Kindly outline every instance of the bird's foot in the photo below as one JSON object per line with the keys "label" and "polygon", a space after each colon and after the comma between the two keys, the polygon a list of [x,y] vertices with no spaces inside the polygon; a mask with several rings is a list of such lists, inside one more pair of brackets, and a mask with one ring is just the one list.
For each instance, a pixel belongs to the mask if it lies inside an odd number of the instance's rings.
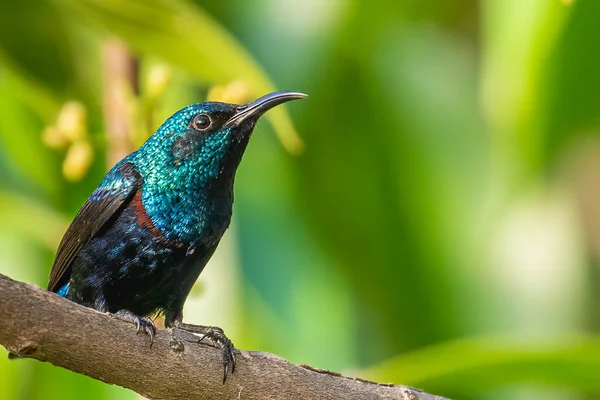
{"label": "bird's foot", "polygon": [[192,333],[197,335],[201,335],[198,340],[199,342],[206,338],[207,338],[219,345],[222,351],[224,372],[223,379],[223,385],[225,382],[230,368],[233,375],[235,368],[235,348],[232,342],[226,336],[221,328],[208,326],[202,326],[187,324],[180,322],[175,322],[173,329],[172,349],[183,345],[180,340],[176,338],[175,333],[176,330]]}
{"label": "bird's foot", "polygon": [[150,346],[152,346],[156,330],[154,323],[149,317],[141,317],[127,310],[121,310],[113,315],[119,319],[136,324],[136,333],[139,333],[141,331],[146,334],[150,337]]}

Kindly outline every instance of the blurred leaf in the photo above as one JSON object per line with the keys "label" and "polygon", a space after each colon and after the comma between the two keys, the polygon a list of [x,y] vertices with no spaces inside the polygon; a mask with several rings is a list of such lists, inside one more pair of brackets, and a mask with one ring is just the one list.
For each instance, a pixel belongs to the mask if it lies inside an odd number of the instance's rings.
{"label": "blurred leaf", "polygon": [[[101,25],[123,39],[136,50],[159,56],[172,63],[183,67],[198,78],[211,83],[227,83],[234,80],[243,80],[249,87],[251,92],[256,96],[275,90],[266,74],[252,57],[230,34],[206,13],[184,1],[143,0],[55,0],[65,5],[74,18],[83,18],[97,25]],[[278,107],[267,114],[284,146],[291,152],[296,153],[302,150],[302,142],[295,131],[287,113],[283,107]]]}
{"label": "blurred leaf", "polygon": [[600,55],[597,50],[600,45],[600,36],[597,29],[597,22],[600,15],[600,1],[576,1],[568,8],[572,13],[564,29],[564,33],[553,48],[548,61],[548,75],[541,96],[543,107],[546,117],[543,127],[546,136],[545,157],[549,167],[555,166],[556,161],[560,161],[566,150],[570,150],[574,140],[583,136],[590,135],[597,137],[600,130],[600,108],[598,104],[598,93],[600,89]]}
{"label": "blurred leaf", "polygon": [[448,342],[412,352],[385,362],[366,371],[365,377],[379,381],[394,382],[417,387],[441,395],[459,397],[476,395],[488,389],[517,383],[547,385],[574,388],[586,393],[600,394],[600,380],[597,375],[600,368],[600,337],[586,338],[574,337],[554,342],[541,340],[529,341],[504,338],[482,338]]}
{"label": "blurred leaf", "polygon": [[49,250],[53,252],[56,250],[59,241],[66,230],[69,222],[63,217],[45,205],[24,197],[4,192],[0,192],[0,218],[3,228],[24,234]]}
{"label": "blurred leaf", "polygon": [[48,148],[44,146],[41,140],[41,134],[48,109],[42,111],[38,106],[45,106],[52,109],[52,101],[40,91],[32,86],[23,85],[15,75],[9,71],[0,71],[0,116],[0,145],[6,152],[11,165],[21,170],[26,177],[56,198],[60,190],[60,172],[56,155]]}
{"label": "blurred leaf", "polygon": [[355,331],[349,328],[354,323],[355,313],[354,302],[347,288],[347,278],[333,268],[333,260],[326,258],[315,236],[308,232],[305,222],[299,219],[294,204],[295,194],[291,185],[293,181],[293,165],[290,158],[272,136],[264,135],[259,131],[253,138],[253,142],[246,151],[242,166],[237,173],[235,190],[236,194],[234,217],[236,224],[235,232],[239,238],[239,253],[247,293],[242,306],[249,312],[241,312],[246,317],[241,324],[248,333],[244,334],[244,344],[249,343],[255,348],[281,355],[292,362],[305,363],[327,369],[338,370],[357,363],[354,349],[359,339]]}
{"label": "blurred leaf", "polygon": [[0,53],[7,57],[16,68],[30,78],[34,78],[48,87],[59,93],[64,93],[74,73],[72,52],[65,28],[65,22],[61,15],[52,3],[46,0],[37,0],[34,7],[30,2],[24,1],[0,1]]}
{"label": "blurred leaf", "polygon": [[[362,363],[372,363],[384,356],[459,336],[465,328],[462,308],[472,304],[473,287],[469,283],[467,249],[470,229],[477,214],[478,198],[488,150],[478,109],[474,63],[467,43],[427,26],[393,21],[384,26],[378,18],[364,18],[361,9],[354,12],[356,20],[351,20],[328,57],[320,62],[323,70],[314,80],[311,99],[298,123],[305,132],[309,150],[298,161],[298,195],[315,233],[333,256],[353,285],[358,335],[364,335],[365,326],[373,340],[364,341],[359,348]],[[360,43],[361,55],[356,55],[356,43]]]}
{"label": "blurred leaf", "polygon": [[543,138],[540,124],[548,117],[545,113],[546,94],[540,89],[548,69],[548,58],[560,39],[573,7],[567,7],[559,1],[533,0],[485,0],[483,4],[482,66],[481,83],[484,110],[494,142],[493,150],[498,164],[495,173],[508,180],[509,185],[531,177],[540,172]]}

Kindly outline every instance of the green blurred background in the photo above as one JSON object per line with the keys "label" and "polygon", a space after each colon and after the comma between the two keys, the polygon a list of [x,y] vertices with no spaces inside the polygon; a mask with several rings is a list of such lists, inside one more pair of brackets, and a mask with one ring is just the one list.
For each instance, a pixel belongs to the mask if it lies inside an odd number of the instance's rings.
{"label": "green blurred background", "polygon": [[[385,382],[415,386],[448,397],[474,399],[600,399],[600,137],[600,3],[596,0],[396,0],[392,1],[326,0],[187,1],[147,0],[31,0],[0,3],[0,273],[45,287],[56,246],[66,226],[117,156],[139,145],[167,116],[187,104],[209,98],[245,102],[276,88],[308,92],[310,98],[269,115],[258,127],[237,175],[233,225],[186,303],[186,321],[222,326],[238,348],[273,352],[295,362]],[[4,348],[0,349],[0,399],[133,399],[138,395],[34,360],[8,361]],[[129,81],[109,73],[113,47],[129,49],[139,69]],[[107,100],[119,105],[127,129],[121,139],[108,130]]]}

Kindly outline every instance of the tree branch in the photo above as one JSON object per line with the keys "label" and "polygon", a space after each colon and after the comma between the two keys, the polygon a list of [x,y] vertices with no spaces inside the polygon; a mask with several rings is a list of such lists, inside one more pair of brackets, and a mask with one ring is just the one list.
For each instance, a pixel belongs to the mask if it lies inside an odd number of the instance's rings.
{"label": "tree branch", "polygon": [[222,362],[220,350],[205,343],[186,342],[184,352],[177,352],[169,346],[171,331],[159,329],[151,348],[147,336],[135,333],[132,325],[110,316],[79,305],[32,285],[12,280],[0,273],[0,344],[17,355],[45,361],[108,383],[115,384],[131,389],[149,398],[160,399],[383,399],[439,400],[443,399],[405,386],[384,385],[345,377],[329,372],[292,364],[278,356],[255,351],[240,351],[236,353],[237,364],[235,374],[228,376],[226,384],[222,383]]}

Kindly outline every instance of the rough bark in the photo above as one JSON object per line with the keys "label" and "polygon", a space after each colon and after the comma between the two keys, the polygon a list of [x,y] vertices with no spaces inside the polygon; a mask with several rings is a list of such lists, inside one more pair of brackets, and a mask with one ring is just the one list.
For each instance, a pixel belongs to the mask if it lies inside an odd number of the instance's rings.
{"label": "rough bark", "polygon": [[131,389],[150,399],[404,399],[441,400],[442,398],[407,387],[376,383],[345,377],[335,373],[293,364],[277,356],[256,351],[240,351],[236,353],[237,365],[234,375],[229,375],[225,384],[221,381],[223,373],[221,351],[207,343],[185,342],[185,349],[179,353],[170,347],[171,331],[159,329],[151,348],[147,336],[135,333],[134,325],[81,306],[35,286],[12,280],[0,274],[0,344],[17,355],[44,361],[99,380]]}

